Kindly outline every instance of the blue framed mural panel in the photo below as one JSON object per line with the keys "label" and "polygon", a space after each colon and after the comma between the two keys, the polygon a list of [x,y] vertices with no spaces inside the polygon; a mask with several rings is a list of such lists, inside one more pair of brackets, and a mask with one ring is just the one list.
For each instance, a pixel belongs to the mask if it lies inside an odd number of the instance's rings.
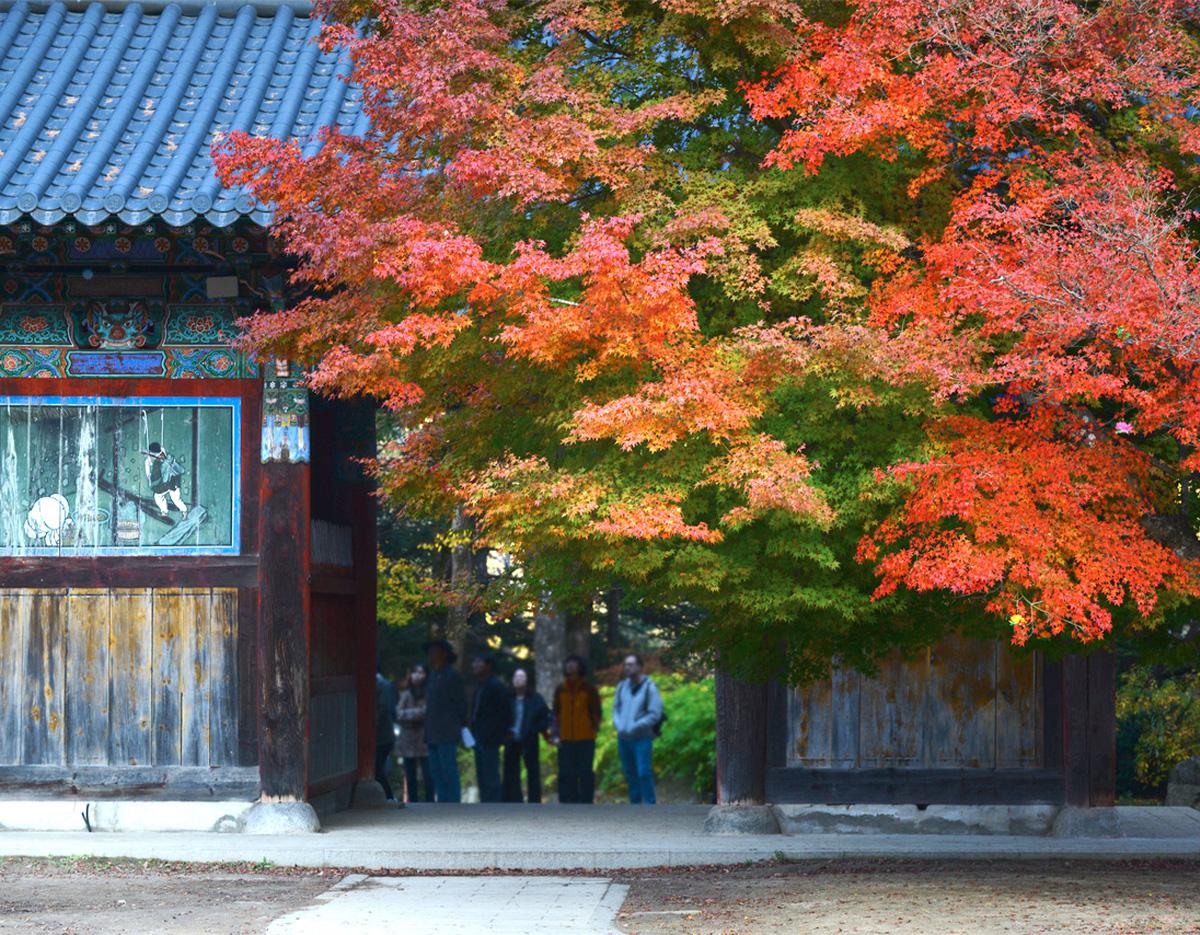
{"label": "blue framed mural panel", "polygon": [[224,555],[240,553],[241,401],[239,397],[202,397],[0,396],[0,556]]}

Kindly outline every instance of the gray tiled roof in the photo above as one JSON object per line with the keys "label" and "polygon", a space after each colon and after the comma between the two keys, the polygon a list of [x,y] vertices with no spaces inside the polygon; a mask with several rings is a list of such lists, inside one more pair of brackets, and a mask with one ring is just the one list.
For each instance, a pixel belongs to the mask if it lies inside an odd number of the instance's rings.
{"label": "gray tiled roof", "polygon": [[320,21],[297,14],[298,3],[150,5],[107,2],[87,5],[0,3],[0,224],[28,215],[48,225],[69,215],[88,225],[115,216],[134,225],[158,217],[175,226],[202,216],[221,227],[245,215],[265,225],[271,212],[245,192],[223,188],[214,174],[211,145],[233,130],[300,141],[311,151],[319,146],[317,130],[335,125],[355,134],[366,130],[359,89],[345,81],[350,65],[345,55],[321,52],[314,42]]}

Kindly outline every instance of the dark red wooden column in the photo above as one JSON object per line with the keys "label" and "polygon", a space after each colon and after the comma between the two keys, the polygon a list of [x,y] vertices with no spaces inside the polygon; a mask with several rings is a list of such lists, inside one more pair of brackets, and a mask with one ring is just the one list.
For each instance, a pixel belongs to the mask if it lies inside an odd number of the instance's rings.
{"label": "dark red wooden column", "polygon": [[261,694],[259,717],[259,757],[262,788],[264,799],[305,800],[308,768],[308,734],[310,593],[308,579],[311,562],[310,543],[310,469],[306,463],[262,463],[259,512],[260,557],[258,591],[258,653]]}
{"label": "dark red wooden column", "polygon": [[357,632],[356,674],[357,684],[357,745],[358,779],[374,780],[376,690],[375,677],[377,662],[378,627],[376,606],[377,564],[376,500],[372,487],[365,484],[355,484],[352,495],[353,537],[353,558],[356,578],[355,625]]}
{"label": "dark red wooden column", "polygon": [[737,679],[723,672],[716,674],[716,744],[718,805],[760,805],[766,803],[766,776],[768,755],[769,687],[767,682],[751,683]]}
{"label": "dark red wooden column", "polygon": [[1064,779],[1064,800],[1067,805],[1089,807],[1112,806],[1115,800],[1116,752],[1116,674],[1115,657],[1109,652],[1096,652],[1086,656],[1069,656],[1062,661],[1062,764]]}

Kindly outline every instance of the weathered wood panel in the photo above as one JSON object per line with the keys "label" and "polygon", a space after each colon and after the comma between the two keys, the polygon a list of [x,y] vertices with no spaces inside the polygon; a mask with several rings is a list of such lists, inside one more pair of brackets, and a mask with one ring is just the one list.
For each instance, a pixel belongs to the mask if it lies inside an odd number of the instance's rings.
{"label": "weathered wood panel", "polygon": [[238,760],[238,591],[231,589],[47,589],[0,590],[0,766],[88,768],[93,767],[185,767],[234,766]]}
{"label": "weathered wood panel", "polygon": [[212,656],[218,648],[223,648],[223,641],[219,641],[216,647],[212,646],[210,629],[214,615],[212,592],[201,592],[180,596],[188,617],[181,680],[182,716],[181,766],[208,766],[210,762],[211,729],[210,725],[211,703],[210,689],[213,664]]}
{"label": "weathered wood panel", "polygon": [[67,622],[66,630],[65,675],[66,741],[65,762],[82,765],[102,765],[108,763],[109,707],[110,700],[109,645],[110,614],[113,604],[107,591],[100,590],[69,591],[66,598]]}
{"label": "weathered wood panel", "polygon": [[27,606],[32,596],[26,592],[0,592],[0,763],[18,763],[23,759],[24,685],[26,621],[31,617]]}
{"label": "weathered wood panel", "polygon": [[1044,692],[1041,657],[1031,653],[1017,654],[997,645],[996,740],[996,767],[1001,768],[1033,768],[1047,765],[1044,754],[1045,719]]}
{"label": "weathered wood panel", "polygon": [[870,679],[850,670],[835,668],[828,679],[790,691],[788,702],[789,737],[787,767],[817,769],[956,769],[1037,768],[1043,766],[1043,694],[1040,659],[1033,655],[1017,656],[998,643],[953,637],[910,660],[897,654],[883,661],[878,675]]}
{"label": "weathered wood panel", "polygon": [[116,626],[110,625],[109,637],[110,708],[109,717],[108,762],[115,766],[143,766],[151,763],[151,749],[153,694],[151,682],[151,650],[153,643],[153,592],[149,589],[111,592],[113,605],[110,618],[117,621]]}
{"label": "weathered wood panel", "polygon": [[828,763],[836,767],[854,767],[858,766],[861,714],[861,702],[860,685],[862,677],[856,670],[838,668],[831,675],[831,720],[830,731],[831,745]]}
{"label": "weathered wood panel", "polygon": [[178,591],[156,590],[153,596],[153,632],[151,654],[151,666],[153,693],[152,765],[175,766],[182,765],[183,703],[182,669],[184,663],[183,656],[189,624],[186,618],[186,609],[181,604]]}
{"label": "weathered wood panel", "polygon": [[210,647],[207,670],[201,673],[205,699],[208,709],[208,754],[210,763],[224,765],[238,764],[238,708],[239,704],[238,619],[238,596],[236,591],[211,591],[208,641]]}
{"label": "weathered wood panel", "polygon": [[25,621],[24,654],[24,721],[22,762],[30,764],[60,764],[64,762],[64,733],[63,729],[65,680],[64,669],[64,637],[67,615],[63,592],[34,592],[28,603],[28,616]]}
{"label": "weathered wood panel", "polygon": [[921,709],[926,687],[929,683],[929,653],[923,653],[910,661],[895,655],[882,663],[878,678],[860,680],[859,766],[913,766],[921,764],[924,722]]}
{"label": "weathered wood panel", "polygon": [[996,644],[953,636],[930,650],[927,682],[922,697],[926,722],[923,726],[921,766],[935,767],[993,768],[996,764],[995,726],[996,718]]}
{"label": "weathered wood panel", "polygon": [[314,693],[310,699],[309,783],[314,786],[322,781],[354,773],[357,768],[356,691],[353,678],[327,680],[336,690],[318,693],[314,682]]}

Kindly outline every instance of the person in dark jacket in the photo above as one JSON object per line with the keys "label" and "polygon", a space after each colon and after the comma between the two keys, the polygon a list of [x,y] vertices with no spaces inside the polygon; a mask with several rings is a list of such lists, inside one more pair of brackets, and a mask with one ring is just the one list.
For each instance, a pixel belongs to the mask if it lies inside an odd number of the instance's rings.
{"label": "person in dark jacket", "polygon": [[436,798],[439,803],[461,802],[461,787],[457,761],[457,751],[467,719],[467,705],[463,678],[453,666],[457,656],[447,640],[434,640],[425,646],[431,668],[426,690],[425,737]]}
{"label": "person in dark jacket", "polygon": [[586,679],[587,669],[584,660],[576,655],[570,655],[564,662],[564,679],[555,691],[553,709],[557,729],[559,802],[565,803],[593,804],[595,785],[594,760],[597,735],[601,721],[601,702],[597,689]]}
{"label": "person in dark jacket", "polygon": [[481,802],[500,802],[502,798],[502,787],[500,773],[500,751],[512,724],[512,706],[510,697],[502,682],[494,675],[494,658],[488,654],[482,654],[474,658],[472,668],[477,683],[472,706],[471,728],[475,741],[475,762]]}
{"label": "person in dark jacket", "polygon": [[394,715],[397,699],[395,688],[390,680],[385,677],[381,671],[377,670],[376,679],[376,737],[375,778],[384,791],[387,801],[392,802],[396,800],[388,778],[388,766],[395,742],[395,720]]}
{"label": "person in dark jacket", "polygon": [[522,803],[521,776],[521,764],[524,760],[527,782],[529,803],[541,803],[540,755],[540,735],[548,730],[550,725],[550,710],[542,696],[530,688],[527,671],[519,669],[513,674],[511,703],[513,707],[512,725],[504,747],[503,801]]}

